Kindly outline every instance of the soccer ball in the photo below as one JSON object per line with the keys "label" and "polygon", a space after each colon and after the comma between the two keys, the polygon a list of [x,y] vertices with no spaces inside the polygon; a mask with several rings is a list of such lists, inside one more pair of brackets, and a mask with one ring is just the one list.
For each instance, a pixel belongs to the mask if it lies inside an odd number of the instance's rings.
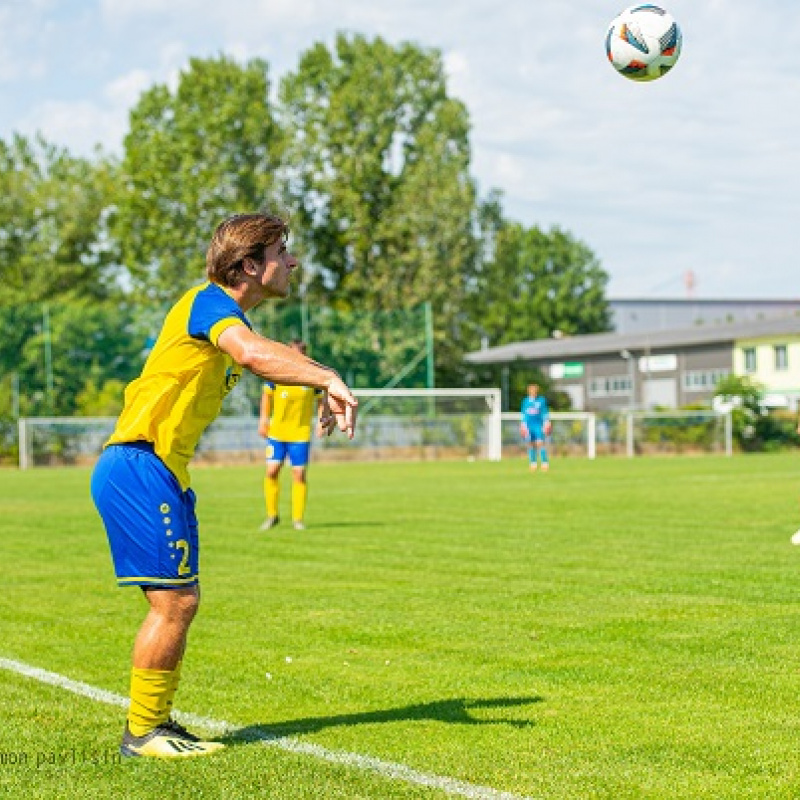
{"label": "soccer ball", "polygon": [[623,76],[636,81],[651,81],[663,76],[674,66],[680,56],[682,37],[680,29],[670,14],[658,6],[650,4],[642,4],[629,7],[619,14],[610,24],[606,39],[607,56],[613,67]]}

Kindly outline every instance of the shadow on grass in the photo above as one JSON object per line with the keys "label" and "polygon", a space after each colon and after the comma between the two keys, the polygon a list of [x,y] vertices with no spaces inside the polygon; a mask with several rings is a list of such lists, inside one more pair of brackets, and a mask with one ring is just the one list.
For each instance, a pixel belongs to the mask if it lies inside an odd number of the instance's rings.
{"label": "shadow on grass", "polygon": [[431,720],[453,724],[476,725],[506,725],[518,728],[530,728],[535,724],[531,720],[475,717],[469,712],[474,709],[495,709],[525,706],[545,701],[541,696],[471,699],[457,698],[376,711],[320,717],[313,717],[259,725],[253,725],[232,731],[220,740],[232,745],[264,740],[272,740],[297,735],[316,733],[325,729],[335,727],[420,720]]}

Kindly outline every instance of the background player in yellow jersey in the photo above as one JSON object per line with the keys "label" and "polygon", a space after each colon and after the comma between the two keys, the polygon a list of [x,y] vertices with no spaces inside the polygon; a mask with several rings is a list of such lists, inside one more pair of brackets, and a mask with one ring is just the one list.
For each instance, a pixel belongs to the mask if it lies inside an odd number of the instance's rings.
{"label": "background player in yellow jersey", "polygon": [[199,534],[188,464],[202,432],[219,413],[223,397],[233,388],[244,368],[273,383],[314,387],[325,392],[319,432],[329,434],[337,427],[351,438],[354,434],[357,402],[338,374],[293,349],[254,334],[245,313],[266,299],[287,297],[296,260],[286,249],[287,221],[271,213],[233,216],[216,227],[205,258],[208,282],[189,290],[171,309],[140,376],[126,387],[124,409],[92,475],[92,495],[105,526],[119,586],[140,586],[150,607],[134,643],[131,677],[131,699],[121,746],[122,755],[168,758],[205,755],[222,748],[219,742],[202,741],[171,719],[170,711],[179,680],[188,631],[199,605]]}
{"label": "background player in yellow jersey", "polygon": [[[307,493],[307,469],[310,458],[311,436],[315,407],[320,415],[324,414],[323,394],[311,387],[281,385],[268,381],[264,385],[260,407],[259,434],[267,439],[265,493],[267,516],[260,530],[268,530],[279,522],[280,470],[287,456],[292,469],[292,491],[291,502],[293,527],[297,530],[303,530]],[[299,339],[289,343],[292,348],[306,355],[306,344]]]}

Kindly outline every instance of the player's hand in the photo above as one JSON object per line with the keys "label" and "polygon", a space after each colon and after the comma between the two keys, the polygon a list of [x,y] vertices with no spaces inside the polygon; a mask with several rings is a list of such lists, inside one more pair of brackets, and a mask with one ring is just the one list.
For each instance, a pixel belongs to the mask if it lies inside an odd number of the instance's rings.
{"label": "player's hand", "polygon": [[263,438],[268,438],[269,432],[269,421],[262,421],[259,423],[258,434]]}
{"label": "player's hand", "polygon": [[548,420],[544,423],[543,430],[546,435],[550,435],[552,430],[552,424],[550,420]]}
{"label": "player's hand", "polygon": [[323,393],[319,405],[316,432],[318,438],[331,435],[336,426],[336,418],[331,409],[328,400],[327,393]]}
{"label": "player's hand", "polygon": [[[320,417],[320,425],[326,427],[328,434],[333,431],[334,425],[351,439],[355,434],[358,402],[344,382],[334,373],[326,389],[327,393],[323,405],[323,412]],[[327,416],[325,412],[325,406],[327,406]]]}

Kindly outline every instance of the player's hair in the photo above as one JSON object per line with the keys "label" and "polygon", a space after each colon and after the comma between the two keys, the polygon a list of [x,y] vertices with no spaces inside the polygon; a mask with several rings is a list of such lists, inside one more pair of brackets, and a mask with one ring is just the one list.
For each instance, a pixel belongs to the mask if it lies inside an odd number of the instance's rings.
{"label": "player's hair", "polygon": [[209,281],[225,286],[235,287],[243,281],[243,260],[248,257],[258,261],[264,260],[266,248],[281,238],[285,241],[288,236],[288,218],[275,213],[266,212],[253,214],[237,214],[226,219],[216,228],[207,251],[206,260],[206,270]]}
{"label": "player's hair", "polygon": [[299,338],[296,338],[291,340],[289,344],[296,349],[303,353],[305,353],[307,349],[307,345],[306,342]]}

